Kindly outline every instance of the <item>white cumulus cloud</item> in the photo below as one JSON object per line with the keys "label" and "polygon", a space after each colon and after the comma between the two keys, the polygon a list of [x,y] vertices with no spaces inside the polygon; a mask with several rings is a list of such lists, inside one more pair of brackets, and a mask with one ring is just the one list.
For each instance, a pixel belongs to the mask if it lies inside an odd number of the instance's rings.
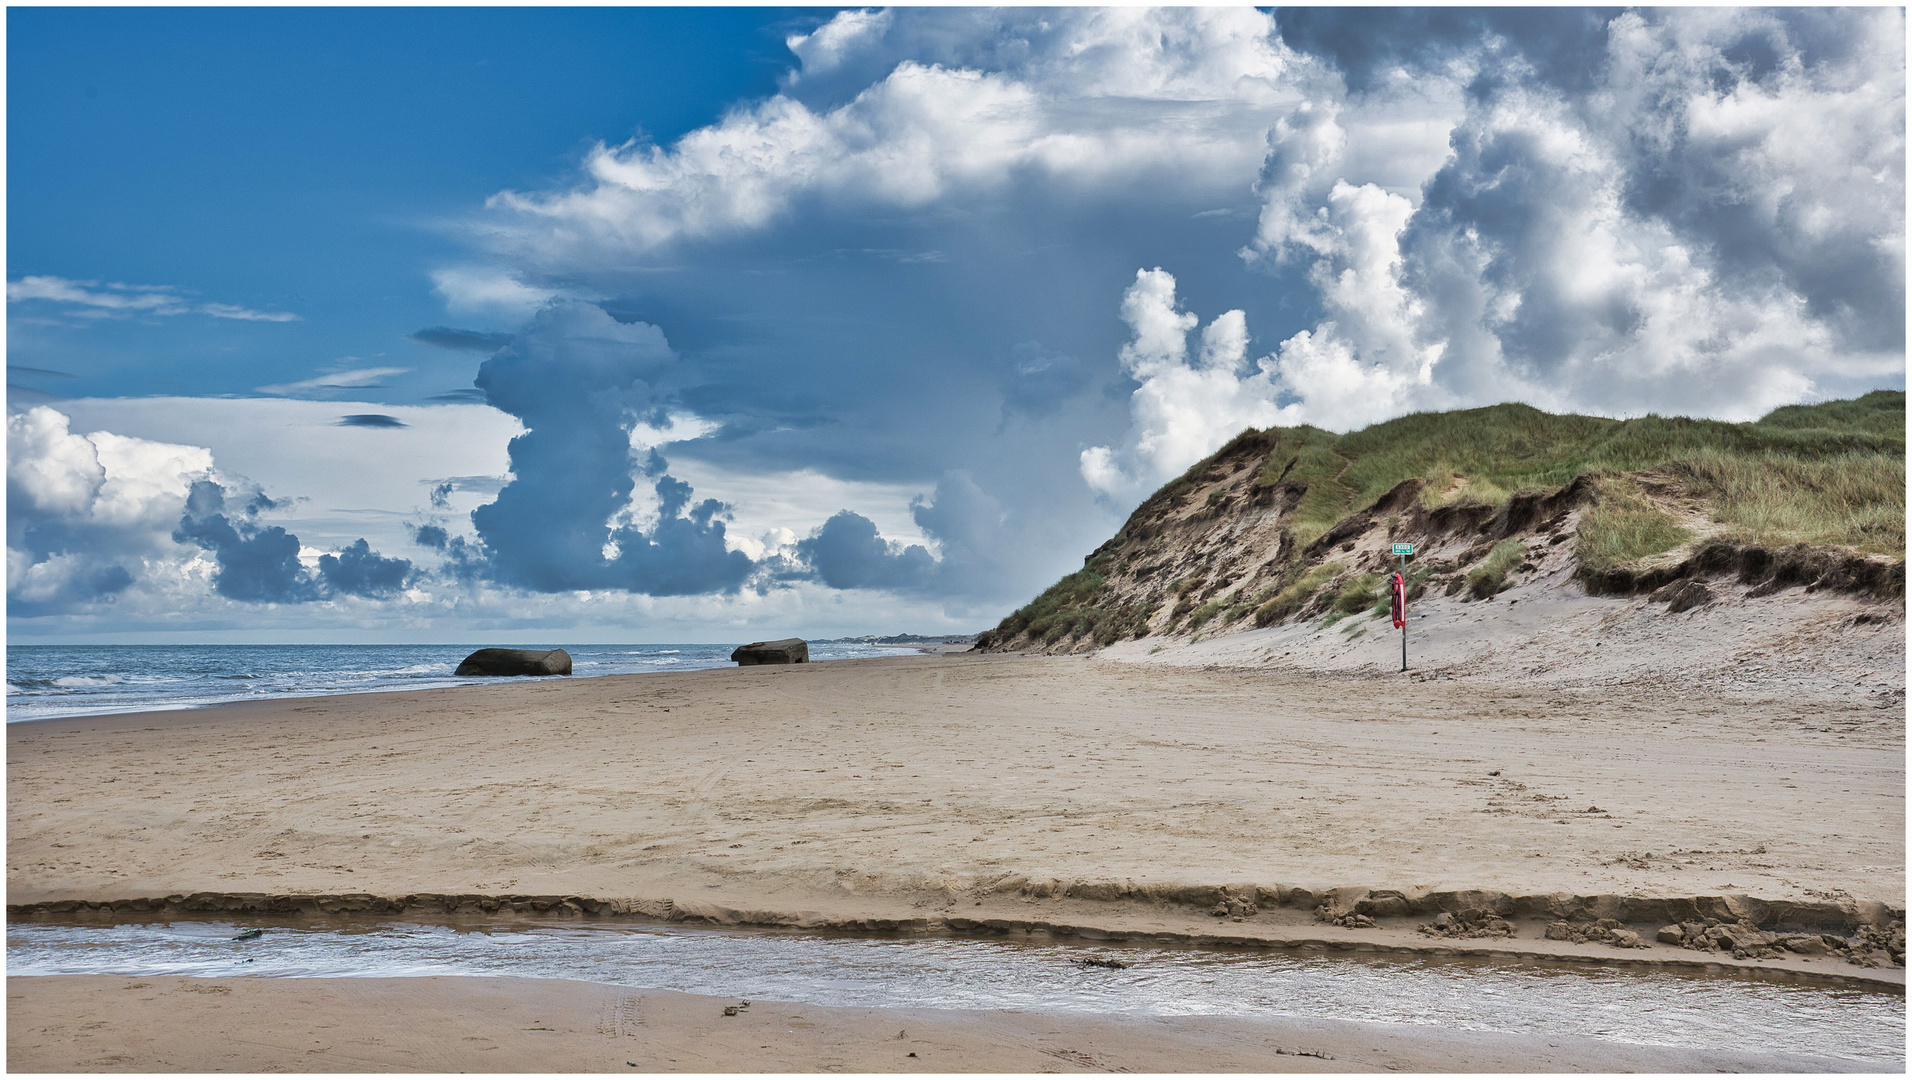
{"label": "white cumulus cloud", "polygon": [[39,406],[8,416],[8,484],[25,498],[24,508],[66,522],[125,526],[175,522],[191,481],[212,469],[212,452],[202,447],[162,443],[100,431],[82,435],[71,431],[69,418],[51,407]]}
{"label": "white cumulus cloud", "polygon": [[[1243,259],[1263,269],[1303,267],[1321,317],[1244,371],[1185,362],[1183,337],[1196,321],[1173,306],[1173,279],[1144,271],[1122,305],[1135,336],[1119,360],[1137,381],[1127,444],[1083,451],[1078,467],[1094,491],[1132,498],[1198,460],[1246,425],[1309,423],[1344,431],[1408,411],[1522,400],[1545,408],[1627,416],[1657,410],[1749,420],[1779,405],[1849,393],[1904,379],[1904,13],[1887,9],[1855,14],[1842,42],[1807,42],[1828,28],[1795,25],[1769,12],[1685,9],[1614,17],[1591,87],[1567,92],[1502,43],[1484,39],[1431,77],[1419,111],[1388,89],[1320,96],[1273,123],[1258,189],[1264,205]],[[1411,116],[1416,133],[1445,118],[1445,155],[1418,155],[1423,174],[1404,186],[1401,163],[1380,169],[1383,145],[1401,129],[1379,116]]]}
{"label": "white cumulus cloud", "polygon": [[[803,66],[792,85],[855,61],[878,66],[879,78],[840,104],[811,104],[788,92],[735,108],[716,124],[693,131],[668,147],[640,142],[598,147],[588,155],[583,183],[560,193],[498,193],[482,234],[489,243],[541,273],[557,274],[646,256],[674,242],[718,238],[759,229],[788,217],[805,199],[839,207],[921,208],[940,201],[1003,193],[1024,177],[1081,189],[1149,183],[1238,193],[1253,176],[1262,155],[1261,136],[1276,115],[1300,101],[1290,71],[1298,62],[1274,34],[1271,16],[1248,9],[1087,9],[1063,12],[990,14],[987,26],[972,13],[840,13],[818,30],[790,41]],[[960,40],[971,31],[985,34],[983,43]]]}
{"label": "white cumulus cloud", "polygon": [[172,542],[170,534],[180,519],[191,482],[213,473],[213,454],[203,447],[158,442],[99,431],[81,435],[71,430],[69,418],[53,408],[37,406],[7,418],[8,537],[7,568],[9,602],[29,609],[42,604],[82,603],[117,594],[164,563],[174,577],[195,557]]}
{"label": "white cumulus cloud", "polygon": [[1119,355],[1124,371],[1141,383],[1130,399],[1134,426],[1128,444],[1120,449],[1097,445],[1081,452],[1079,464],[1083,477],[1097,492],[1119,500],[1137,498],[1214,450],[1242,428],[1275,423],[1281,413],[1274,402],[1276,389],[1266,366],[1244,371],[1248,338],[1243,312],[1225,311],[1202,330],[1200,350],[1192,364],[1188,355],[1188,335],[1200,323],[1197,316],[1179,309],[1173,276],[1158,268],[1139,271],[1123,298],[1122,316],[1134,335]]}
{"label": "white cumulus cloud", "polygon": [[[1354,401],[1384,401],[1378,414],[1521,399],[1548,408],[1616,414],[1689,411],[1742,420],[1790,402],[1853,391],[1903,373],[1904,207],[1904,23],[1897,9],[1855,14],[1849,47],[1809,61],[1804,32],[1768,12],[1685,9],[1614,17],[1592,87],[1573,94],[1549,83],[1517,55],[1491,55],[1491,43],[1461,67],[1492,72],[1448,131],[1449,156],[1410,199],[1360,176],[1361,138],[1347,121],[1368,103],[1354,98],[1317,104],[1275,125],[1261,187],[1265,205],[1247,259],[1307,263],[1326,318],[1281,348],[1280,382],[1296,396],[1294,415],[1337,427],[1363,418]],[[1740,58],[1765,53],[1770,71]]]}

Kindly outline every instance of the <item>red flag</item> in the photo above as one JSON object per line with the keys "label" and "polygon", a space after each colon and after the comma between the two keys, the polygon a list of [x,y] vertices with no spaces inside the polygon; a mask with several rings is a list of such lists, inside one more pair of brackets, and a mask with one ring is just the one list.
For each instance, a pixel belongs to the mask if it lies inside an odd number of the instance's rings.
{"label": "red flag", "polygon": [[1405,627],[1406,604],[1406,591],[1404,577],[1398,572],[1392,575],[1391,589],[1392,593],[1391,611],[1394,628],[1401,629]]}

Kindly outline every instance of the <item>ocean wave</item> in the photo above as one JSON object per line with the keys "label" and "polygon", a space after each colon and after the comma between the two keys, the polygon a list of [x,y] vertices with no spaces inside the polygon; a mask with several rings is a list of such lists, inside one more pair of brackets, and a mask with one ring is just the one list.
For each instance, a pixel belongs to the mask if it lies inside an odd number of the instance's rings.
{"label": "ocean wave", "polygon": [[448,664],[433,664],[427,663],[392,669],[372,670],[362,673],[366,677],[394,676],[398,677],[426,675],[450,675],[455,665]]}
{"label": "ocean wave", "polygon": [[124,676],[116,674],[104,674],[102,675],[80,675],[60,676],[46,681],[47,685],[63,689],[77,689],[121,685],[128,681]]}

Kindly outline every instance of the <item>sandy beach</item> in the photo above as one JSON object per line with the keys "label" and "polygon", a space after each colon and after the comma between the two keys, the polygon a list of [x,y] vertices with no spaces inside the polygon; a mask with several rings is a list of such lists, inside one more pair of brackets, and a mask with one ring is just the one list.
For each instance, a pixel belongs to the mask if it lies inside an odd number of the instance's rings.
{"label": "sandy beach", "polygon": [[[1859,968],[1836,956],[1734,957],[1653,943],[1653,923],[1694,910],[1785,920],[1904,917],[1904,714],[1863,701],[1652,689],[1536,689],[1051,657],[946,655],[296,700],[9,727],[9,903],[16,918],[138,912],[408,912],[411,918],[488,911],[728,923],[1262,943],[1323,948],[1479,950],[1641,964],[1750,966],[1903,984],[1902,968]],[[1514,937],[1445,939],[1419,932],[1436,912],[1466,905],[1470,889],[1497,895]],[[131,980],[12,980],[16,1018],[47,995],[79,995],[107,1009]],[[1642,948],[1547,938],[1549,923],[1611,917],[1642,932]],[[1120,1058],[1126,1067],[1275,1068],[1246,1058]],[[1375,926],[1325,924],[1314,909],[1365,898]],[[226,1000],[270,1011],[273,994],[334,992],[256,982]],[[35,1067],[77,1066],[80,1043],[48,1033]],[[980,1055],[944,1068],[1037,1068],[1040,1060]],[[825,1068],[738,1055],[722,1068]],[[1442,1067],[1496,1069],[1487,1058],[1447,1057]],[[458,989],[432,1007],[460,1010]],[[9,1056],[25,1052],[15,1019]]]}
{"label": "sandy beach", "polygon": [[679,895],[729,903],[842,912],[1017,896],[1022,883],[1252,884],[1657,896],[1739,893],[1771,900],[1901,900],[1904,890],[1903,724],[1892,710],[1613,692],[1579,695],[1247,671],[1185,671],[1075,659],[951,655],[282,701],[201,710],[12,725],[9,732],[9,903],[202,892],[559,893],[604,897]]}

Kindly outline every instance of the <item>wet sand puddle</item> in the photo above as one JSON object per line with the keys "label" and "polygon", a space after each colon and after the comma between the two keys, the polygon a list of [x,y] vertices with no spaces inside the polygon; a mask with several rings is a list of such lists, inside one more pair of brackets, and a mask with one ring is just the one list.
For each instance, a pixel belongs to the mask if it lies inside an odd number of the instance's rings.
{"label": "wet sand puddle", "polygon": [[516,924],[449,927],[400,923],[283,925],[183,922],[113,925],[13,924],[7,929],[9,975],[81,974],[310,977],[517,976],[834,1006],[1020,1010],[1044,1013],[1290,1017],[1436,1026],[1460,1030],[1590,1037],[1642,1045],[1813,1055],[1902,1069],[1907,1055],[1904,995],[1757,977],[1608,969],[1556,963],[1021,942],[945,937],[875,937],[657,927]]}

